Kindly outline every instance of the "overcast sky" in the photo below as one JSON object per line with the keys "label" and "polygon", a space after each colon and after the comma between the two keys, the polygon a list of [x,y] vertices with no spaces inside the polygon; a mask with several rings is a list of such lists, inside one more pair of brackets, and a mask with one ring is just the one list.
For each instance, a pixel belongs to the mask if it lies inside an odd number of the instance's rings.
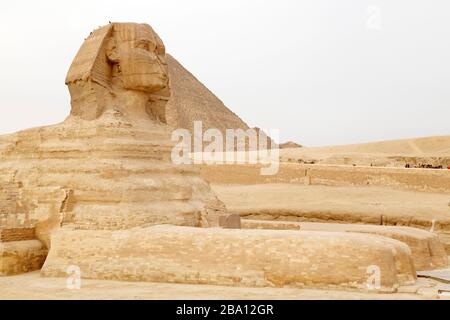
{"label": "overcast sky", "polygon": [[248,1],[244,0],[138,1],[128,0],[26,1],[0,1],[1,63],[0,98],[0,134],[30,127],[60,122],[68,115],[70,108],[69,96],[64,80],[68,68],[83,40],[93,29],[109,22],[145,22],[151,24],[164,41],[168,51],[251,126],[280,130],[281,140],[293,140],[309,146],[343,144],[434,135],[450,135],[450,0],[306,0]]}

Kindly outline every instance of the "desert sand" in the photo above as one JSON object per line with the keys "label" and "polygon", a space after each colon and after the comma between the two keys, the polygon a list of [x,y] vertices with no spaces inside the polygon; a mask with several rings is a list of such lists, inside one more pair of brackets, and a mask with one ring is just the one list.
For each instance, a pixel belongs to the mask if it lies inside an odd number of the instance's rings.
{"label": "desert sand", "polygon": [[450,136],[436,136],[410,139],[375,142],[371,143],[324,147],[319,147],[289,148],[281,150],[281,160],[287,162],[311,163],[351,165],[393,167],[403,167],[407,164],[413,165],[426,164],[437,166],[441,165],[446,169],[450,164]]}
{"label": "desert sand", "polygon": [[423,279],[416,287],[405,287],[403,293],[385,294],[378,294],[331,290],[298,289],[290,288],[244,288],[246,289],[223,286],[199,285],[166,284],[143,282],[138,283],[134,282],[95,280],[82,280],[82,288],[78,290],[69,290],[66,286],[66,280],[62,278],[41,278],[38,271],[5,278],[0,278],[0,299],[18,299],[33,300],[37,299],[54,300],[70,299],[79,300],[101,300],[105,299],[120,300],[207,300],[211,299],[228,300],[380,300],[409,299],[413,300],[424,299],[445,299],[446,297],[438,294],[438,285],[431,280]]}

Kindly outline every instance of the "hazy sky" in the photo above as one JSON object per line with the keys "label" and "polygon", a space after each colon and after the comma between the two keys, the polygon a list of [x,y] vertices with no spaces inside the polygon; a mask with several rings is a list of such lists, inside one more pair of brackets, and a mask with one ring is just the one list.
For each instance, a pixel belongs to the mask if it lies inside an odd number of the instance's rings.
{"label": "hazy sky", "polygon": [[68,68],[83,40],[95,28],[109,22],[148,22],[164,41],[169,52],[206,85],[249,125],[269,129],[279,129],[281,140],[293,140],[309,146],[342,144],[422,136],[450,134],[450,2],[446,0],[294,0],[248,1],[244,0],[138,1],[128,0],[26,1],[0,1],[1,63],[0,98],[0,134],[30,127],[55,123],[63,120],[70,111],[69,95],[64,80]]}

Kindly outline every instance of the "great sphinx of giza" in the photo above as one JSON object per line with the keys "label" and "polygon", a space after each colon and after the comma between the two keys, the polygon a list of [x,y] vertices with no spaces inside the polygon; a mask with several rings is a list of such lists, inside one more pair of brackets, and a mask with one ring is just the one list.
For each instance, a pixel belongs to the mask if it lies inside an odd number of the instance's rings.
{"label": "great sphinx of giza", "polygon": [[27,130],[0,138],[0,180],[4,191],[17,200],[1,211],[1,225],[15,227],[36,227],[36,236],[50,248],[50,233],[56,228],[68,226],[87,229],[119,229],[168,223],[177,225],[196,226],[207,226],[215,223],[208,218],[223,210],[223,206],[210,190],[208,183],[201,179],[194,168],[176,166],[171,163],[170,154],[173,143],[170,139],[172,129],[165,122],[165,106],[170,96],[169,78],[164,45],[149,25],[129,23],[117,23],[107,25],[92,32],[80,49],[71,66],[66,79],[70,91],[72,108],[70,116],[61,124]]}
{"label": "great sphinx of giza", "polygon": [[66,81],[70,91],[72,108],[70,116],[61,124],[22,131],[15,134],[0,137],[0,224],[11,241],[11,252],[23,245],[22,255],[15,260],[5,260],[0,254],[0,274],[18,272],[14,266],[9,269],[4,265],[19,264],[22,272],[40,268],[42,276],[66,276],[69,266],[79,266],[83,278],[243,286],[341,287],[355,289],[366,289],[367,271],[375,265],[382,274],[379,290],[393,292],[400,285],[414,283],[416,276],[409,247],[403,242],[372,234],[279,230],[232,230],[220,227],[219,219],[229,214],[194,167],[174,165],[171,161],[171,128],[167,115],[167,106],[172,98],[170,72],[163,42],[148,24],[113,23],[96,30],[87,38],[72,63]]}

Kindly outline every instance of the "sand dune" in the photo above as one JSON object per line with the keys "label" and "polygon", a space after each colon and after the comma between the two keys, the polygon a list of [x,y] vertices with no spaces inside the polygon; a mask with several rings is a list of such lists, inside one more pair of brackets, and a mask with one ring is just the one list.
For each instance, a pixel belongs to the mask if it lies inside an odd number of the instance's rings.
{"label": "sand dune", "polygon": [[354,144],[337,146],[319,147],[304,148],[301,150],[297,150],[307,153],[313,151],[322,153],[330,153],[334,152],[341,153],[373,153],[396,154],[435,154],[450,155],[450,135],[448,136],[437,136],[417,138],[410,139],[394,140],[376,142],[360,144]]}
{"label": "sand dune", "polygon": [[291,148],[281,150],[281,157],[282,161],[291,162],[309,162],[327,164],[389,166],[397,167],[404,166],[408,163],[412,165],[427,164],[446,167],[450,165],[450,136],[436,136],[411,139],[386,141],[361,144],[323,147],[299,148]]}

